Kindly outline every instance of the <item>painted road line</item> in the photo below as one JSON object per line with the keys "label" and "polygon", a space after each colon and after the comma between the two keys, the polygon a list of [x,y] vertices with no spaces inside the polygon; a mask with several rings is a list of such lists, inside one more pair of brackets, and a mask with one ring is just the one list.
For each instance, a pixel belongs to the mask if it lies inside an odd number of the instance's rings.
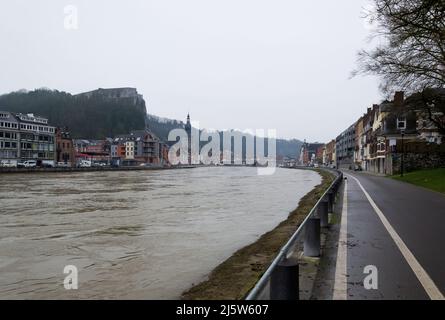
{"label": "painted road line", "polygon": [[345,180],[344,189],[342,211],[341,216],[341,220],[339,240],[337,255],[333,296],[333,300],[347,300],[347,215],[348,205],[347,194],[348,190],[347,185],[347,180]]}
{"label": "painted road line", "polygon": [[421,284],[428,295],[432,300],[444,300],[444,296],[424,269],[417,260],[413,254],[406,245],[386,218],[382,211],[379,208],[371,197],[362,185],[358,179],[352,176],[348,175],[354,179],[358,184],[367,198],[369,202],[378,216],[395,243]]}

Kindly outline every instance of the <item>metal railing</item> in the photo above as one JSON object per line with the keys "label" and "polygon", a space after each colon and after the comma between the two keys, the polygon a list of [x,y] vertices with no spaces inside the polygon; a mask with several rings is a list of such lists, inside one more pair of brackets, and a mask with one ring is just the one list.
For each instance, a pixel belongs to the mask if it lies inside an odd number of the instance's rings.
{"label": "metal railing", "polygon": [[[299,298],[299,287],[298,280],[299,274],[298,261],[290,259],[296,250],[303,235],[305,235],[304,242],[304,256],[316,257],[320,255],[320,228],[328,226],[328,217],[329,211],[333,211],[335,196],[338,192],[343,179],[343,173],[337,170],[325,168],[319,168],[322,170],[328,171],[336,175],[335,179],[319,199],[295,232],[284,246],[280,250],[275,258],[251,291],[250,291],[245,300],[290,300]],[[297,167],[297,169],[309,169],[304,167]],[[269,292],[265,292],[267,287],[269,287]]]}

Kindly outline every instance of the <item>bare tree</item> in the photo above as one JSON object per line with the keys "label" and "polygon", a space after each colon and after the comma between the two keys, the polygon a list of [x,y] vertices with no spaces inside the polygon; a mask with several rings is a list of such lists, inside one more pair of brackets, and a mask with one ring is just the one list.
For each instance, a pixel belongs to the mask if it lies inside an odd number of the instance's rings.
{"label": "bare tree", "polygon": [[368,19],[378,26],[373,35],[384,42],[371,51],[361,50],[358,55],[358,69],[353,72],[353,76],[360,74],[368,74],[379,75],[382,79],[381,88],[383,92],[388,93],[392,91],[400,90],[410,93],[422,91],[426,88],[445,88],[445,0],[374,0],[375,4],[374,11],[369,13]]}

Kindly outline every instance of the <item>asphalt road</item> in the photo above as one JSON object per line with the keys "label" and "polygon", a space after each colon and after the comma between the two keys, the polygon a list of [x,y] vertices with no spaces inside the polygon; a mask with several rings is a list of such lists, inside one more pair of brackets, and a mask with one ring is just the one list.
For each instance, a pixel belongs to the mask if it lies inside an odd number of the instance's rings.
{"label": "asphalt road", "polygon": [[[343,202],[342,220],[347,222],[344,250],[338,250],[337,266],[345,265],[346,273],[344,278],[336,276],[336,284],[346,281],[346,292],[337,292],[337,298],[348,299],[421,299],[442,298],[445,291],[445,196],[441,194],[388,178],[370,175],[365,173],[345,172],[347,179],[347,188],[346,206]],[[375,266],[377,271],[377,282],[377,288],[365,289],[364,280],[369,274],[364,273],[365,266]],[[343,245],[340,238],[339,246]],[[343,265],[340,259],[344,259]]]}

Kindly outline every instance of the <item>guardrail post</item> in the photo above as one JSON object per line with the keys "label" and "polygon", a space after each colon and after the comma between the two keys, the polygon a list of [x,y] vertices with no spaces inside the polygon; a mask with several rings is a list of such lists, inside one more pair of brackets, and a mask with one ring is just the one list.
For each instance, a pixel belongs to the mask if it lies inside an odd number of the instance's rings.
{"label": "guardrail post", "polygon": [[328,207],[328,203],[327,201],[323,201],[321,202],[320,202],[317,210],[320,218],[320,226],[323,228],[328,227],[329,223]]}
{"label": "guardrail post", "polygon": [[333,213],[334,209],[335,194],[333,190],[330,190],[328,193],[328,212],[329,212]]}
{"label": "guardrail post", "polygon": [[310,257],[320,257],[320,218],[311,218],[307,220],[305,228],[304,252],[304,255]]}
{"label": "guardrail post", "polygon": [[275,268],[271,275],[270,282],[270,300],[299,300],[299,265],[297,260],[291,259],[286,259],[278,264]]}
{"label": "guardrail post", "polygon": [[339,191],[342,183],[343,177],[343,176],[340,172],[340,175],[338,177],[333,190],[334,190],[334,200],[336,203],[337,199],[338,194],[339,196]]}

